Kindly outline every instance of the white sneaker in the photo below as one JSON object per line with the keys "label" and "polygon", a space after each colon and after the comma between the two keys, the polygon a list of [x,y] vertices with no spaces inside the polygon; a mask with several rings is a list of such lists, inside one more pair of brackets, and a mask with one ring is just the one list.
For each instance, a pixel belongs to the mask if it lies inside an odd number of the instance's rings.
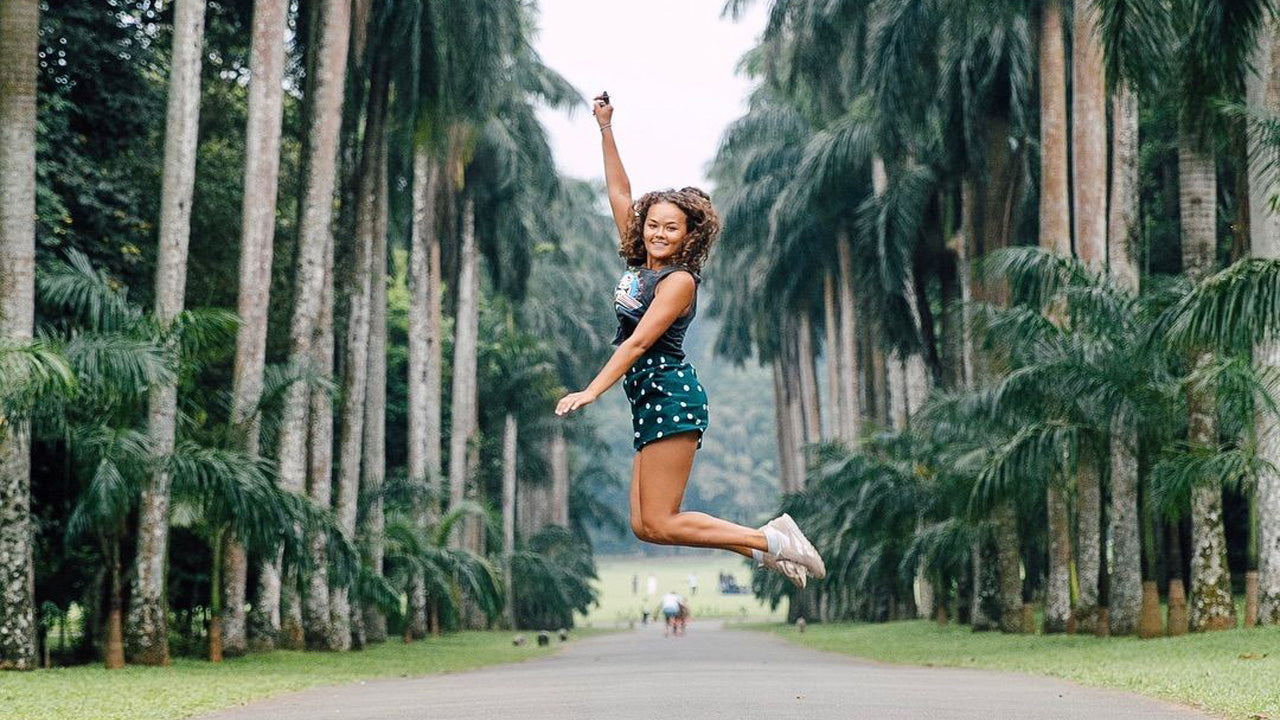
{"label": "white sneaker", "polygon": [[788,560],[782,560],[771,554],[763,553],[763,566],[777,572],[785,577],[800,589],[804,589],[807,583],[808,573],[804,566],[798,564]]}
{"label": "white sneaker", "polygon": [[785,513],[766,524],[782,533],[786,541],[777,556],[779,560],[790,561],[803,566],[814,578],[823,579],[826,575],[825,565],[820,555],[796,524],[789,514]]}

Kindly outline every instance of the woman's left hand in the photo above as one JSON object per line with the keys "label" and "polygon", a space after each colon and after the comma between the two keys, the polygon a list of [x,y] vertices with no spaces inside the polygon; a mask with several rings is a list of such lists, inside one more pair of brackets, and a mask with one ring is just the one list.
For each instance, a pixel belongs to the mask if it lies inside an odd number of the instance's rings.
{"label": "woman's left hand", "polygon": [[561,416],[591,404],[597,397],[586,391],[579,391],[570,393],[563,397],[558,403],[556,409],[556,415]]}

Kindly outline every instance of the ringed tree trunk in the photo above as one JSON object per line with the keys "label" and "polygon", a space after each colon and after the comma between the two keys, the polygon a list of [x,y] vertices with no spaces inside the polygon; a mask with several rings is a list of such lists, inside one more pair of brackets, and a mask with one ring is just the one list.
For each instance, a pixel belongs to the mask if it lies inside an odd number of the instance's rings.
{"label": "ringed tree trunk", "polygon": [[1056,483],[1050,482],[1047,492],[1047,506],[1049,545],[1049,564],[1046,591],[1046,603],[1043,625],[1045,634],[1066,632],[1071,618],[1070,575],[1071,545],[1068,504],[1063,491]]}
{"label": "ringed tree trunk", "polygon": [[828,388],[826,408],[826,422],[823,428],[823,440],[837,439],[844,437],[840,407],[842,402],[840,394],[840,373],[838,327],[836,317],[835,282],[832,272],[829,268],[823,275],[824,320],[824,341],[823,354],[827,372]]}
{"label": "ringed tree trunk", "polygon": [[[356,227],[350,277],[347,284],[348,316],[344,346],[342,393],[342,416],[338,444],[337,494],[335,508],[338,524],[349,537],[355,539],[362,463],[368,371],[373,248],[379,229],[379,196],[383,183],[378,174],[384,169],[381,158],[387,89],[386,69],[380,61],[376,61],[370,83],[356,203]],[[334,586],[330,592],[331,620],[337,650],[350,649],[352,644],[350,590],[344,586]]]}
{"label": "ringed tree trunk", "polygon": [[798,365],[806,441],[814,444],[820,440],[820,409],[818,387],[815,368],[815,355],[813,347],[812,328],[809,316],[805,311],[797,314],[797,335]]}
{"label": "ringed tree trunk", "polygon": [[[1138,497],[1141,481],[1139,474],[1136,419],[1129,413],[1119,412],[1113,417],[1110,435],[1111,486],[1110,535],[1114,560],[1110,582],[1110,633],[1129,634],[1135,631],[1144,612],[1151,618],[1158,614],[1158,607],[1143,608],[1144,602],[1150,603],[1151,593],[1143,590],[1141,526]],[[1109,213],[1109,272],[1116,282],[1135,293],[1139,290],[1139,274],[1133,257],[1139,212],[1138,141],[1138,98],[1127,83],[1121,82],[1113,93],[1112,183]]]}
{"label": "ringed tree trunk", "polygon": [[[312,567],[305,583],[302,607],[304,636],[307,648],[317,650],[336,650],[341,648],[330,617],[330,593],[328,570],[327,539],[324,533],[312,532],[308,538]],[[327,389],[317,386],[310,390],[310,415],[307,448],[308,457],[307,490],[312,501],[320,508],[331,508],[333,476],[333,400]],[[320,377],[331,378],[333,374],[334,335],[333,326],[334,291],[332,238],[326,252],[322,292],[322,307],[313,348],[312,366]]]}
{"label": "ringed tree trunk", "polygon": [[[205,4],[204,0],[178,0],[175,6],[173,48],[167,110],[155,292],[157,321],[167,327],[183,309],[191,208],[195,176]],[[169,527],[170,479],[164,469],[155,470],[142,491],[137,530],[138,539],[133,584],[125,634],[127,654],[133,662],[146,665],[167,665],[169,661],[166,574]],[[148,433],[153,452],[162,457],[171,453],[175,445],[177,388],[176,381],[152,388],[148,400]]]}
{"label": "ringed tree trunk", "polygon": [[1136,423],[1129,412],[1116,412],[1112,418],[1110,432],[1110,452],[1111,470],[1109,515],[1112,568],[1108,589],[1109,634],[1129,635],[1136,631],[1142,614],[1143,596],[1141,561],[1142,547],[1138,496],[1139,488],[1138,437]]}
{"label": "ringed tree trunk", "polygon": [[[1041,126],[1040,130],[1042,158],[1040,184],[1039,240],[1041,248],[1065,257],[1071,256],[1070,210],[1068,198],[1068,160],[1065,59],[1062,6],[1060,0],[1049,0],[1042,8],[1039,61]],[[1071,547],[1069,510],[1063,489],[1050,478],[1046,494],[1049,546],[1044,633],[1065,633],[1071,614],[1070,579]]]}
{"label": "ringed tree trunk", "polygon": [[570,528],[569,511],[570,471],[568,451],[563,424],[558,423],[554,426],[550,446],[550,464],[552,484],[551,489],[551,523],[566,528]]}
{"label": "ringed tree trunk", "polygon": [[[332,251],[331,224],[336,173],[337,143],[340,133],[350,21],[350,4],[341,0],[324,0],[317,5],[313,71],[308,81],[308,109],[305,165],[301,195],[293,307],[290,331],[289,362],[295,369],[315,368],[315,346],[320,327],[327,270]],[[294,382],[285,393],[279,436],[278,476],[283,489],[300,494],[307,490],[307,454],[312,394],[308,383]],[[280,634],[283,645],[297,650],[303,638],[299,600],[293,582],[287,582],[283,591]],[[278,558],[272,567],[264,569],[264,589],[271,592],[271,583],[279,584],[280,568]],[[260,596],[259,602],[273,602],[274,598]]]}
{"label": "ringed tree trunk", "polygon": [[[254,7],[251,53],[241,238],[238,308],[241,323],[237,330],[235,367],[233,377],[232,421],[247,453],[256,458],[261,450],[257,409],[262,393],[278,182],[283,98],[284,37],[288,8],[286,0],[259,0]],[[226,655],[242,655],[248,650],[245,609],[248,560],[244,546],[229,534],[224,557],[224,593],[223,650]],[[255,642],[274,647],[274,633],[256,631],[264,626],[261,607],[255,607]]]}
{"label": "ringed tree trunk", "polygon": [[[39,3],[35,0],[5,0],[0,5],[0,341],[26,343],[33,337],[34,306],[37,62]],[[33,529],[30,519],[30,440],[28,423],[16,422],[0,426],[0,669],[31,670],[37,666],[33,555]]]}
{"label": "ringed tree trunk", "polygon": [[[383,567],[385,516],[382,495],[385,472],[387,295],[387,252],[386,241],[388,229],[389,197],[386,139],[384,134],[378,150],[380,166],[376,225],[371,253],[371,297],[364,426],[362,476],[362,496],[368,498],[368,506],[362,520],[361,534],[366,563],[381,576]],[[366,643],[382,643],[388,638],[386,616],[375,605],[367,604],[362,608]]]}
{"label": "ringed tree trunk", "polygon": [[1100,474],[1096,459],[1086,450],[1080,454],[1076,471],[1077,513],[1077,574],[1079,595],[1074,615],[1077,623],[1077,629],[1082,633],[1092,633],[1096,630],[1099,607],[1099,586],[1101,541]]}
{"label": "ringed tree trunk", "polygon": [[[1259,476],[1255,490],[1254,502],[1257,524],[1257,552],[1258,594],[1256,623],[1263,625],[1280,625],[1280,477],[1274,472],[1264,471]],[[1265,155],[1255,147],[1258,139],[1251,134],[1249,156],[1253,159],[1249,167],[1251,248],[1252,257],[1274,259],[1280,258],[1280,215],[1273,211],[1269,202],[1274,189],[1274,178],[1265,172]],[[1272,22],[1263,26],[1254,65],[1258,74],[1249,80],[1249,100],[1251,107],[1273,115],[1280,111],[1280,33]],[[1276,467],[1280,467],[1280,429],[1274,416],[1259,411],[1254,420],[1259,456]],[[1280,367],[1280,339],[1273,338],[1254,347],[1254,361],[1260,370]]]}
{"label": "ringed tree trunk", "polygon": [[1072,70],[1072,150],[1073,188],[1076,252],[1080,260],[1096,271],[1102,269],[1107,259],[1107,143],[1106,96],[1101,39],[1099,32],[1099,10],[1095,3],[1079,2],[1074,4]]}
{"label": "ringed tree trunk", "polygon": [[[107,626],[103,654],[105,668],[109,670],[123,668],[125,664],[125,657],[123,635],[123,613],[124,609],[123,596],[123,571],[120,553],[120,538],[109,535],[103,539],[104,554],[108,560],[109,589]],[[95,594],[95,601],[99,598]]]}
{"label": "ringed tree trunk", "polygon": [[[464,200],[456,314],[452,398],[453,410],[450,437],[450,465],[449,470],[451,507],[457,507],[467,496],[469,478],[467,472],[469,448],[477,429],[477,394],[478,292],[477,253],[474,231],[474,203],[469,197]],[[452,546],[466,548],[465,539],[472,535],[473,517],[456,524],[451,537]]]}
{"label": "ringed tree trunk", "polygon": [[506,621],[510,629],[516,629],[515,610],[515,600],[513,582],[513,560],[515,549],[515,524],[517,440],[518,426],[514,415],[507,413],[504,421],[502,477],[503,481],[502,509],[503,527],[503,558],[504,582],[506,593]]}
{"label": "ringed tree trunk", "polygon": [[[408,280],[410,301],[408,349],[408,470],[411,481],[439,489],[440,478],[441,304],[440,252],[436,211],[441,169],[424,143],[414,149],[413,208]],[[428,629],[424,580],[416,571],[409,582],[409,636],[418,639],[425,637]],[[438,501],[414,508],[415,522],[420,531],[425,530],[432,518],[439,515]]]}
{"label": "ringed tree trunk", "polygon": [[799,474],[794,467],[793,436],[787,389],[783,379],[782,358],[776,356],[771,363],[774,391],[775,419],[775,429],[780,486],[783,492],[789,492],[795,487],[795,477]]}
{"label": "ringed tree trunk", "polygon": [[[1094,3],[1082,2],[1074,4],[1072,70],[1072,153],[1075,248],[1078,258],[1095,272],[1104,269],[1107,257],[1106,216],[1107,150],[1106,97],[1098,9]],[[1099,588],[1101,533],[1101,502],[1100,467],[1094,459],[1084,459],[1077,467],[1077,566],[1080,592],[1077,619],[1080,632],[1093,632],[1096,626],[1099,608]]]}
{"label": "ringed tree trunk", "polygon": [[[1222,511],[1221,480],[1206,478],[1192,492],[1191,506],[1192,536],[1189,624],[1192,631],[1223,629],[1235,626],[1235,609],[1231,594]],[[1216,249],[1215,217],[1216,203],[1215,159],[1212,151],[1205,149],[1187,128],[1181,128],[1179,135],[1179,174],[1183,264],[1184,271],[1192,282],[1197,282],[1213,271]],[[1216,445],[1215,400],[1212,393],[1190,391],[1188,399],[1188,440],[1195,445],[1206,446]],[[1208,362],[1208,354],[1202,353],[1195,357],[1196,367]]]}
{"label": "ringed tree trunk", "polygon": [[840,425],[844,434],[840,439],[851,448],[856,443],[862,432],[862,412],[856,380],[859,375],[857,343],[858,332],[857,323],[857,305],[855,295],[852,265],[852,252],[851,241],[847,229],[840,229],[837,235],[837,246],[839,277],[839,373]]}
{"label": "ringed tree trunk", "polygon": [[993,512],[999,568],[1000,629],[1006,633],[1024,633],[1020,545],[1018,517],[1011,501],[1005,501]]}

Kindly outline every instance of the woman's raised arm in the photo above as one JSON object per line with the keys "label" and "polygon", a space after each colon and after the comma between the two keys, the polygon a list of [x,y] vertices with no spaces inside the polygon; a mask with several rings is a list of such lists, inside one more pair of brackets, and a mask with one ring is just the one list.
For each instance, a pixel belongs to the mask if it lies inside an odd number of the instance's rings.
{"label": "woman's raised arm", "polygon": [[593,99],[592,111],[601,130],[606,182],[610,205],[621,240],[625,238],[631,219],[633,205],[630,184],[618,152],[611,127],[613,108],[605,92]]}

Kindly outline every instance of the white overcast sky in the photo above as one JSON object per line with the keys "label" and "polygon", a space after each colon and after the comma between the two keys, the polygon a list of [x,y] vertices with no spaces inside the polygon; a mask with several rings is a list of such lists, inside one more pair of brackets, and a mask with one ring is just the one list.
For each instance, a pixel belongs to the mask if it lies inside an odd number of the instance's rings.
{"label": "white overcast sky", "polygon": [[[764,28],[766,1],[758,0],[739,21],[719,17],[724,0],[541,0],[537,48],[546,64],[557,71],[589,99],[606,89],[615,108],[613,130],[635,196],[652,189],[693,184],[712,190],[704,170],[716,151],[723,128],[745,112],[750,83],[733,70]],[[570,118],[563,112],[541,109],[539,115],[550,136],[560,172],[584,179],[604,177],[599,132],[586,104]]]}

